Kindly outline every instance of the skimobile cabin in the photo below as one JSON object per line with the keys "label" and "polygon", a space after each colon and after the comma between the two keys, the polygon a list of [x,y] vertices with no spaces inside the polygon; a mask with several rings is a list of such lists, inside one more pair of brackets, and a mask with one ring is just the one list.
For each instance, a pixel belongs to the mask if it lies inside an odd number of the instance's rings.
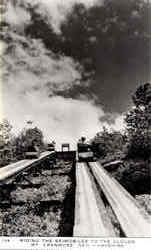
{"label": "skimobile cabin", "polygon": [[89,144],[83,143],[78,143],[77,145],[78,157],[78,161],[80,162],[87,161],[85,162],[89,161],[93,161],[94,159],[94,154],[92,150],[91,151],[91,146]]}

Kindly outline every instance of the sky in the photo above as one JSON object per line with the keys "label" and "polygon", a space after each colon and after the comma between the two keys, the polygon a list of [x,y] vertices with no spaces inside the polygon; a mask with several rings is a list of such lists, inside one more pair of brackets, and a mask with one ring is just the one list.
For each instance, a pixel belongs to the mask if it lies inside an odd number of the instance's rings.
{"label": "sky", "polygon": [[[31,0],[21,0],[26,4],[28,4],[29,3],[33,5],[38,4],[40,5],[39,11],[42,15],[46,15],[50,17],[51,24],[56,31],[58,32],[60,23],[65,19],[66,15],[71,9],[74,3],[84,3],[86,7],[88,7],[92,6],[98,2],[98,0]],[[30,17],[29,13],[18,7],[16,8],[12,7],[11,0],[8,5],[8,10],[6,14],[5,15],[6,19],[9,20],[10,23],[14,23],[16,25],[30,21]],[[99,0],[99,2],[102,2],[104,0]]]}
{"label": "sky", "polygon": [[[47,141],[56,140],[58,149],[61,143],[69,142],[74,149],[76,141],[82,136],[86,136],[90,140],[96,133],[102,130],[103,126],[117,130],[122,130],[124,127],[123,117],[125,112],[131,105],[130,98],[132,89],[134,91],[138,83],[137,80],[133,87],[126,84],[121,86],[114,84],[114,88],[110,88],[107,83],[103,84],[94,83],[91,89],[91,96],[84,92],[75,94],[74,91],[82,86],[86,91],[87,83],[81,83],[81,66],[72,58],[65,56],[57,56],[53,53],[45,48],[43,43],[39,40],[30,39],[24,36],[23,32],[14,32],[14,27],[19,31],[23,30],[26,24],[30,22],[30,15],[25,8],[18,6],[15,8],[10,1],[7,5],[5,14],[5,18],[10,25],[9,29],[5,35],[11,37],[11,45],[5,39],[2,44],[3,48],[3,73],[3,109],[4,117],[8,119],[13,126],[13,131],[16,135],[23,127],[28,127],[27,123],[28,119],[33,121],[32,126],[37,126],[42,130]],[[39,11],[44,15],[50,16],[50,20],[56,32],[59,32],[59,25],[71,8],[75,0],[32,0],[33,4],[39,2],[41,5]],[[88,7],[95,4],[96,0],[76,0],[76,2],[83,2]],[[68,96],[62,95],[56,95],[60,92],[65,93],[69,92]],[[96,97],[99,90],[99,98],[100,102],[96,101]],[[24,0],[24,3],[28,3],[30,0]],[[125,75],[125,83],[127,79]]]}

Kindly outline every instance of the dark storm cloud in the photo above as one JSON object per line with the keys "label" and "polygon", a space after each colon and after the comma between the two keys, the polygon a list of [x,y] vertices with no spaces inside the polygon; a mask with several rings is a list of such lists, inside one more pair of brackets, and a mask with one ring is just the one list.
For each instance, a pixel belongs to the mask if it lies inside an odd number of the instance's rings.
{"label": "dark storm cloud", "polygon": [[[136,0],[134,1],[128,0],[126,1],[110,0],[104,2],[104,5],[96,6],[89,9],[85,9],[84,6],[76,6],[68,16],[66,22],[63,23],[61,31],[65,41],[63,50],[67,54],[80,61],[84,66],[87,73],[93,71],[93,79],[89,81],[89,86],[85,90],[85,94],[89,96],[89,93],[93,93],[95,97],[95,103],[103,108],[106,112],[121,113],[127,110],[132,105],[131,96],[139,85],[151,80],[151,45],[151,31],[150,26],[151,6],[149,2],[141,0],[141,1]],[[77,90],[83,91],[83,87],[76,89],[72,88],[71,95],[75,97],[78,95]]]}
{"label": "dark storm cloud", "polygon": [[[62,55],[56,55],[51,50],[47,50],[42,40],[38,39],[32,39],[24,34],[25,25],[29,25],[30,19],[27,11],[27,16],[26,14],[26,9],[23,9],[24,16],[20,23],[20,7],[11,5],[11,1],[6,10],[5,21],[9,24],[3,36],[3,58],[3,77],[4,81],[3,90],[3,107],[4,113],[13,126],[13,132],[17,133],[27,125],[25,121],[32,120],[34,125],[38,126],[43,132],[46,140],[55,139],[59,144],[67,140],[74,146],[83,133],[87,138],[91,138],[95,135],[96,131],[100,131],[101,127],[99,118],[105,114],[101,107],[96,106],[92,98],[88,98],[85,94],[85,89],[79,98],[72,98],[72,95],[67,97],[63,97],[63,92],[73,88],[80,84],[81,74],[79,65],[73,58]],[[59,96],[59,92],[62,92],[62,96]],[[87,82],[83,84],[87,87]],[[78,95],[78,91],[74,92]]]}
{"label": "dark storm cloud", "polygon": [[[149,81],[149,71],[148,62],[144,64],[144,57],[146,57],[146,52],[140,44],[142,60],[136,60],[127,46],[127,38],[124,42],[124,47],[119,48],[118,43],[110,52],[110,45],[117,40],[111,41],[109,36],[107,36],[109,43],[102,46],[102,40],[99,40],[100,34],[89,34],[90,29],[87,29],[88,33],[86,34],[78,30],[81,23],[78,22],[76,29],[71,29],[69,33],[67,24],[67,38],[73,38],[66,41],[65,34],[54,31],[58,36],[55,45],[59,44],[58,49],[54,52],[52,47],[47,48],[45,41],[49,41],[47,32],[40,32],[41,37],[37,37],[32,34],[32,39],[25,31],[26,26],[37,27],[39,33],[38,18],[36,21],[32,19],[26,6],[24,8],[19,5],[15,6],[9,1],[6,17],[9,27],[8,31],[11,38],[9,45],[8,36],[4,42],[4,50],[11,44],[11,49],[6,51],[5,60],[4,72],[6,70],[5,84],[3,89],[4,93],[4,101],[5,111],[8,117],[12,122],[17,131],[25,126],[24,122],[27,116],[36,121],[38,125],[44,132],[47,138],[53,134],[59,141],[67,139],[73,142],[79,138],[84,131],[86,136],[91,137],[101,130],[103,125],[120,130],[123,126],[123,117],[120,113],[126,110],[131,104],[131,94],[135,91],[136,87],[145,81]],[[44,5],[39,5],[39,14],[42,19],[42,24],[48,24],[44,27],[48,29],[51,22],[53,27],[59,28],[60,23],[56,24],[52,16],[57,11],[59,17],[59,7],[53,11],[54,0],[32,0],[36,3],[39,2],[48,5],[51,1],[50,8],[43,8]],[[49,11],[49,22],[47,23],[48,18],[44,18]],[[83,70],[85,65],[83,61],[87,64],[87,71]],[[101,17],[94,15],[94,20]],[[63,19],[65,18],[67,12],[64,12]],[[97,32],[94,25],[93,33]],[[66,8],[68,13],[72,8]],[[55,42],[56,36],[52,36]],[[93,67],[89,67],[91,62]],[[27,0],[23,2],[32,2]],[[13,110],[9,108],[13,106]],[[56,1],[61,3],[61,0]]]}
{"label": "dark storm cloud", "polygon": [[[82,17],[78,14],[80,18],[71,27],[67,24],[65,32],[62,29],[61,39],[67,35],[67,40],[64,44],[59,43],[58,47],[58,52],[77,60],[83,65],[83,61],[87,69],[87,74],[89,74],[93,67],[94,73],[93,79],[90,78],[88,84],[84,81],[76,83],[76,81],[67,88],[64,89],[65,82],[60,79],[61,83],[58,89],[56,88],[52,78],[48,83],[48,91],[51,90],[48,94],[51,96],[54,94],[68,98],[79,99],[85,97],[95,102],[95,104],[101,106],[106,112],[121,113],[127,110],[131,105],[131,95],[141,83],[151,81],[149,59],[146,55],[150,53],[148,45],[145,39],[150,33],[146,35],[147,28],[146,20],[138,26],[139,18],[137,18],[138,13],[133,11],[129,15],[128,3],[118,4],[117,13],[114,18],[114,13],[109,12],[110,16],[113,13],[113,17],[108,17],[104,20],[109,23],[107,26],[101,26],[103,22],[102,16],[104,15],[100,6],[94,7],[91,6],[98,1],[91,0],[83,1],[85,0],[78,1],[70,0],[63,4],[61,0],[54,1],[52,0],[33,0],[32,4],[39,3],[39,7],[38,11],[43,18],[47,18],[52,26],[58,29],[65,16],[73,10],[72,7],[74,2],[86,3],[90,7],[89,11],[82,6],[81,9],[84,13]],[[25,9],[19,7],[15,9],[9,4],[7,19],[15,25],[18,23],[29,23],[30,19],[29,12]],[[130,36],[126,31],[132,26],[136,27],[130,30]],[[142,25],[146,25],[141,32],[138,27]],[[64,6],[63,11],[60,10],[58,6]],[[80,30],[83,24],[84,32]],[[71,42],[68,45],[68,37]],[[24,0],[24,2],[31,2],[28,0]],[[87,10],[89,16],[86,17]],[[80,13],[80,6],[79,9],[77,13]],[[101,27],[104,33],[102,35]],[[52,87],[55,91],[52,93]],[[105,9],[109,10],[109,6]],[[88,30],[84,30],[86,26]],[[123,27],[127,28],[123,31]],[[45,44],[45,36],[43,41]],[[68,74],[66,70],[64,74]],[[109,2],[116,2],[116,0]],[[56,17],[58,21],[56,22]]]}
{"label": "dark storm cloud", "polygon": [[90,88],[90,86],[86,86],[84,83],[82,87],[82,85],[74,85],[70,88],[65,90],[56,90],[52,93],[56,95],[63,96],[65,98],[82,99],[83,99],[84,96],[87,100],[95,100],[94,94],[93,93]]}
{"label": "dark storm cloud", "polygon": [[142,72],[136,71],[134,69],[134,72],[127,73],[127,75],[124,75],[124,73],[121,77],[115,78],[110,77],[108,78],[103,80],[101,76],[100,79],[98,75],[96,82],[91,85],[89,91],[94,93],[97,98],[96,100],[96,104],[103,105],[104,110],[108,112],[114,112],[121,113],[127,110],[131,107],[132,103],[132,98],[131,98],[133,94],[136,90],[138,86],[144,83],[149,81],[151,78],[146,73],[146,77]]}
{"label": "dark storm cloud", "polygon": [[134,69],[134,72],[131,72],[116,78],[112,78],[109,74],[108,78],[103,80],[101,76],[98,75],[95,81],[90,82],[87,86],[83,82],[83,85],[72,85],[71,88],[64,90],[56,90],[52,93],[67,98],[79,99],[83,96],[90,100],[94,100],[95,104],[103,108],[105,112],[114,113],[122,113],[126,111],[131,108],[132,104],[132,98],[131,98],[134,92],[136,91],[137,87],[144,83],[149,81],[149,79],[151,79],[147,73],[146,72],[146,77],[141,71],[137,72]]}
{"label": "dark storm cloud", "polygon": [[103,122],[101,123],[106,122],[110,125],[114,123],[116,118],[119,116],[115,114],[114,115],[110,113],[106,113],[103,117],[100,117],[100,122]]}

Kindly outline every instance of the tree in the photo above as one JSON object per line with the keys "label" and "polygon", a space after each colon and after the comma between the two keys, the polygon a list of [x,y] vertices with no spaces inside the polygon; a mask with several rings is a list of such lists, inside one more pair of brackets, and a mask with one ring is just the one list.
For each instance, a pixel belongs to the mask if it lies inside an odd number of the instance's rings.
{"label": "tree", "polygon": [[42,131],[39,128],[35,127],[36,128],[23,129],[20,134],[20,135],[16,137],[15,142],[15,150],[16,158],[18,159],[22,159],[24,156],[24,151],[25,153],[28,149],[28,147],[32,145],[34,141],[35,146],[36,144],[40,150],[43,150],[44,146],[44,139]]}
{"label": "tree", "polygon": [[143,108],[147,110],[148,108],[149,103],[151,103],[151,84],[149,83],[144,83],[146,84],[142,85],[139,87],[138,88],[135,93],[132,97],[134,103],[136,107],[141,108]]}
{"label": "tree", "polygon": [[0,146],[3,147],[8,144],[9,144],[12,136],[11,132],[12,128],[12,126],[7,119],[4,119],[2,123],[0,123]]}
{"label": "tree", "polygon": [[138,88],[132,97],[134,105],[132,110],[128,112],[125,118],[126,123],[127,127],[128,137],[129,138],[128,143],[128,155],[132,156],[133,157],[142,156],[140,157],[148,158],[151,152],[151,85],[150,83],[146,83],[138,87]]}
{"label": "tree", "polygon": [[115,131],[109,131],[104,127],[103,126],[103,131],[100,132],[96,134],[96,135],[92,140],[91,142],[93,150],[99,157],[104,157],[110,154],[112,154],[112,155],[116,153],[116,154],[123,150],[123,146],[125,143],[125,136],[119,132]]}
{"label": "tree", "polygon": [[13,136],[11,132],[12,128],[12,126],[7,119],[4,119],[2,123],[0,123],[0,165],[3,166],[8,164],[12,161],[13,155]]}
{"label": "tree", "polygon": [[43,134],[41,130],[39,128],[35,127],[36,128],[31,128],[26,130],[24,135],[25,137],[25,141],[27,145],[32,143],[34,141],[37,146],[42,147],[44,145],[43,138]]}

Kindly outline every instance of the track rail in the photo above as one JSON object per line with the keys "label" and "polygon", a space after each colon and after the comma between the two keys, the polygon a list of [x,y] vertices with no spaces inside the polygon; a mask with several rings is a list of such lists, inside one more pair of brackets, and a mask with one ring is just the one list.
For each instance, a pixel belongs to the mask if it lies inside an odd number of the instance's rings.
{"label": "track rail", "polygon": [[103,214],[101,214],[100,207],[103,203],[100,199],[98,200],[98,196],[96,187],[95,187],[90,175],[87,165],[84,163],[77,163],[76,168],[76,200],[75,205],[76,203],[75,212],[75,221],[74,225],[73,236],[87,236],[92,237],[92,236],[96,237],[99,236],[104,237],[108,237],[115,236],[113,230],[109,230],[106,226],[103,219]]}
{"label": "track rail", "polygon": [[0,183],[2,183],[6,180],[16,175],[25,169],[29,168],[38,164],[44,160],[46,160],[46,158],[48,158],[54,155],[55,152],[51,151],[53,152],[43,152],[39,158],[37,159],[31,160],[27,159],[19,161],[15,163],[8,165],[4,167],[0,168]]}
{"label": "track rail", "polygon": [[115,214],[126,237],[150,237],[151,235],[151,222],[147,214],[142,211],[134,199],[116,180],[108,174],[98,162],[90,162],[89,166],[92,172],[104,194]]}
{"label": "track rail", "polygon": [[[110,221],[106,219],[105,207],[103,201],[101,197],[100,190],[104,195],[109,204],[116,216],[123,232],[126,237],[151,237],[151,220],[147,214],[140,208],[133,197],[112,177],[108,173],[100,164],[99,162],[89,162],[88,164],[84,163],[77,163],[76,168],[76,177],[75,212],[75,218],[73,232],[73,236],[102,237],[115,237],[115,233]],[[0,184],[6,183],[7,180],[11,180],[12,177],[22,173],[22,171],[27,170],[52,157],[55,155],[55,152],[44,152],[38,159],[30,160],[22,160],[20,161],[2,168],[0,168]]]}

